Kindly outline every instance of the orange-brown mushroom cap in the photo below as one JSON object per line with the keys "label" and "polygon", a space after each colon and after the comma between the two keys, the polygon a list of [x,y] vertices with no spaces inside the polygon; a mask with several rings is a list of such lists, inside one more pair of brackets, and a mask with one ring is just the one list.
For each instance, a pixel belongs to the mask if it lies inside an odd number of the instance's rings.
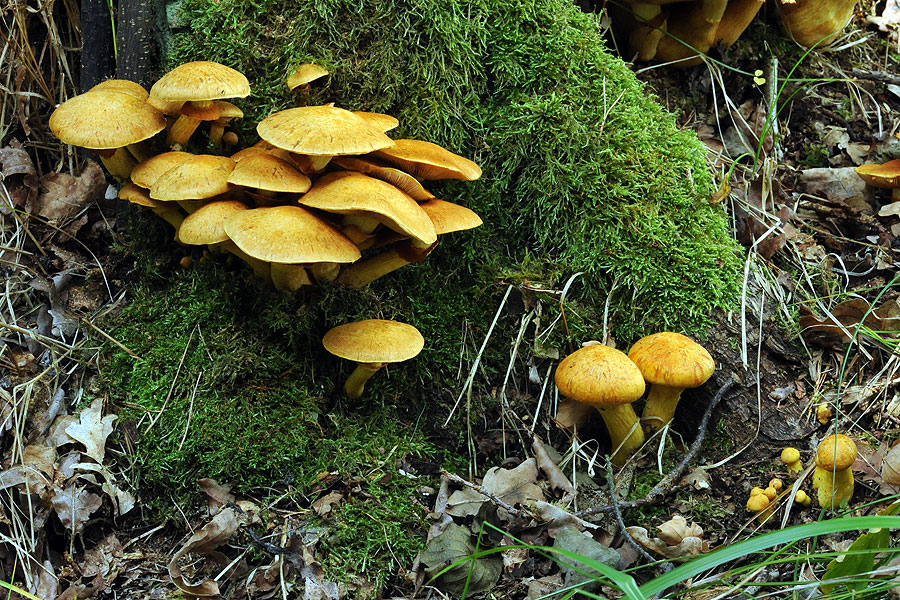
{"label": "orange-brown mushroom cap", "polygon": [[268,116],[258,124],[257,131],[261,138],[275,146],[295,153],[316,156],[355,154],[364,154],[376,150],[393,146],[394,142],[381,131],[350,111],[332,106],[310,106],[284,110]]}

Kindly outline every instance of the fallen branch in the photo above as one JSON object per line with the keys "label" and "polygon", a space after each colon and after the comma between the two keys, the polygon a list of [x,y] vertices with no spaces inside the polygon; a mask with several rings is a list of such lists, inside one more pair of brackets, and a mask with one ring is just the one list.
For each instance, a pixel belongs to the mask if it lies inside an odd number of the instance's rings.
{"label": "fallen branch", "polygon": [[680,463],[648,492],[645,497],[592,508],[577,512],[575,516],[582,518],[590,515],[618,510],[624,508],[632,508],[656,503],[663,499],[671,490],[677,480],[682,476],[688,465],[699,451],[705,436],[709,420],[713,411],[725,394],[734,384],[734,380],[730,379],[719,388],[707,407],[698,427],[699,431],[696,438]]}

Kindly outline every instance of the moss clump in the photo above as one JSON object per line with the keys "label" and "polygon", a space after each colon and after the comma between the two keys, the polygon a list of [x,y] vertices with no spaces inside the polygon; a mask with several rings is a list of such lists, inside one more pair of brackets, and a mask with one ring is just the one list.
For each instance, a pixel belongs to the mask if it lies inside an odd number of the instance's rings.
{"label": "moss clump", "polygon": [[626,340],[659,328],[698,330],[714,307],[728,307],[736,296],[739,267],[722,208],[707,204],[712,187],[701,144],[692,133],[680,131],[623,63],[608,53],[598,32],[599,23],[564,0],[538,2],[437,0],[363,3],[340,0],[299,3],[271,0],[249,3],[232,0],[185,0],[183,11],[191,30],[173,36],[169,65],[200,58],[220,61],[243,71],[253,83],[254,96],[245,103],[244,141],[253,142],[252,125],[271,111],[292,105],[283,79],[300,62],[318,62],[333,73],[308,101],[312,104],[334,101],[345,108],[387,112],[400,118],[401,126],[393,135],[431,140],[480,162],[486,174],[477,183],[436,185],[438,196],[467,204],[483,216],[486,225],[460,242],[447,263],[475,275],[454,280],[455,286],[478,286],[535,255],[546,262],[548,274],[583,272],[584,294],[588,302],[602,302],[610,294],[611,331]]}

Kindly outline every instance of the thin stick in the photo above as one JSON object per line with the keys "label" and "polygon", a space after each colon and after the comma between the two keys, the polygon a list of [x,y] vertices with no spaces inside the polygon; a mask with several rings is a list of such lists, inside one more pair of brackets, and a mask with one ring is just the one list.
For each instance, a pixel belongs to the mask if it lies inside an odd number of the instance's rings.
{"label": "thin stick", "polygon": [[[613,469],[611,461],[607,461],[606,465],[607,471],[607,479],[611,502],[616,521],[622,534],[629,545],[631,545],[637,552],[641,556],[650,563],[656,562],[654,558],[648,553],[644,549],[628,532],[619,507],[617,497],[615,486]],[[665,563],[665,564],[671,569],[671,563]]]}
{"label": "thin stick", "polygon": [[735,381],[731,379],[720,387],[710,402],[704,414],[698,427],[699,431],[696,438],[680,463],[642,498],[618,503],[614,505],[600,506],[574,513],[576,517],[582,518],[594,514],[610,512],[620,508],[632,508],[655,503],[661,501],[671,489],[675,482],[679,479],[690,462],[699,451],[705,436],[709,420],[713,411],[725,394],[734,385]]}
{"label": "thin stick", "polygon": [[520,518],[530,518],[542,523],[542,519],[527,509],[518,509],[509,504],[484,488],[442,468],[441,475],[454,483],[470,488],[489,499],[495,505]]}

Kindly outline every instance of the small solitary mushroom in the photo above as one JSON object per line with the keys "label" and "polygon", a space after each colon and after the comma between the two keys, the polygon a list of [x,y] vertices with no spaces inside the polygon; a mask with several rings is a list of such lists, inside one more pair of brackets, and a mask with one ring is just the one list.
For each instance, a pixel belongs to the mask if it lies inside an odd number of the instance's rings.
{"label": "small solitary mushroom", "polygon": [[780,460],[784,463],[789,474],[797,473],[802,470],[802,464],[800,458],[800,453],[798,449],[793,447],[785,447],[780,454]]}
{"label": "small solitary mushroom", "polygon": [[337,356],[359,363],[344,384],[344,393],[351,399],[359,398],[363,393],[366,382],[380,369],[388,364],[408,360],[418,355],[424,347],[424,338],[418,330],[411,325],[395,321],[375,319],[371,319],[341,325],[333,328],[326,333],[322,341],[326,350]]}
{"label": "small solitary mushroom", "polygon": [[855,442],[847,436],[842,434],[828,435],[818,446],[815,460],[816,466],[812,480],[813,488],[817,490],[819,503],[822,507],[833,509],[846,505],[849,501],[853,492],[854,481],[851,467],[856,457],[857,449]]}
{"label": "small solitary mushroom", "polygon": [[612,462],[616,465],[623,465],[630,454],[644,443],[644,436],[631,403],[641,397],[645,388],[644,379],[636,366],[625,354],[608,346],[598,344],[583,347],[567,356],[558,366],[555,375],[555,383],[562,395],[593,407],[601,414],[609,432],[613,451]]}
{"label": "small solitary mushroom", "polygon": [[715,363],[706,349],[682,334],[671,332],[660,332],[642,338],[635,343],[627,355],[639,368],[645,380],[651,385],[647,401],[641,417],[641,423],[648,432],[656,432],[671,421],[683,389],[698,387],[707,381],[715,369]]}

